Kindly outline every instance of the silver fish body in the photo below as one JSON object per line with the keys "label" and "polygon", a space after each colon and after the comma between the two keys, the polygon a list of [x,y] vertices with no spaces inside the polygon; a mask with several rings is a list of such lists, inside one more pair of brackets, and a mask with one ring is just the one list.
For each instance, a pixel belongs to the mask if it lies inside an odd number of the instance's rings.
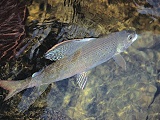
{"label": "silver fish body", "polygon": [[[60,43],[52,48],[45,54],[45,58],[48,59],[52,60],[56,60],[54,63],[48,66],[43,70],[33,75],[33,77],[18,81],[9,81],[1,80],[0,82],[0,86],[10,91],[9,92],[9,93],[5,100],[9,99],[11,97],[24,89],[29,88],[35,86],[40,86],[52,83],[53,82],[59,81],[73,76],[76,75],[76,79],[79,86],[83,89],[87,81],[87,71],[103,63],[112,58],[121,66],[125,69],[125,62],[122,56],[120,56],[120,53],[127,49],[137,38],[137,35],[135,31],[127,30],[123,30],[123,31],[112,33],[109,35],[99,38],[91,38],[79,39],[71,40]],[[8,86],[13,86],[9,88]]]}
{"label": "silver fish body", "polygon": [[[126,49],[137,39],[137,34],[134,32],[136,31],[123,31],[119,32],[116,32],[104,37],[100,38],[96,38],[86,41],[77,48],[79,49],[72,49],[73,43],[69,50],[72,53],[69,55],[64,57],[59,60],[58,60],[53,64],[52,64],[45,69],[42,74],[37,76],[37,78],[35,77],[34,79],[41,79],[42,83],[42,84],[46,84],[65,79],[80,73],[85,72],[105,62],[113,57],[113,56],[122,52]],[[78,40],[79,44],[84,41],[82,41]],[[70,41],[73,42],[74,40]],[[47,53],[46,56],[47,58]]]}

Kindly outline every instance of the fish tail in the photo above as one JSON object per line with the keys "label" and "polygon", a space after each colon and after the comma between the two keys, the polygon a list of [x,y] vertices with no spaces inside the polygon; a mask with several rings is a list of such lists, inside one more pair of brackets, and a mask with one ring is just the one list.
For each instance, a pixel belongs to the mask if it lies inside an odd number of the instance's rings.
{"label": "fish tail", "polygon": [[0,80],[0,87],[1,87],[9,91],[9,92],[5,99],[3,100],[6,101],[7,100],[16,94],[27,88],[28,88],[28,81],[26,80],[14,81],[4,80]]}

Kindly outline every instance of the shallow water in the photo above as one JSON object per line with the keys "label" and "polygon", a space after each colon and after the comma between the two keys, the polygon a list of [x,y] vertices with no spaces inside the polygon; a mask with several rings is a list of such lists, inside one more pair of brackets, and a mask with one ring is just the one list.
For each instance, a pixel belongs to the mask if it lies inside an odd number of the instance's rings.
{"label": "shallow water", "polygon": [[[122,70],[113,60],[111,60],[91,70],[85,90],[81,90],[73,78],[68,79],[54,83],[48,87],[46,90],[30,107],[26,100],[21,99],[24,91],[16,95],[12,98],[4,102],[3,101],[8,92],[2,89],[1,88],[0,104],[2,104],[0,110],[0,119],[4,120],[7,119],[30,119],[59,120],[153,120],[160,119],[160,57],[160,8],[160,2],[157,0],[145,0],[141,1],[137,0],[116,0],[112,1],[108,0],[58,0],[48,0],[48,2],[41,0],[34,0],[30,3],[26,3],[29,14],[26,14],[26,20],[25,24],[26,30],[26,36],[25,40],[29,44],[23,53],[19,54],[18,59],[11,60],[2,64],[0,70],[0,75],[1,79],[13,79],[15,80],[24,79],[30,76],[35,72],[52,63],[52,62],[43,58],[44,53],[54,45],[65,40],[89,37],[98,37],[102,35],[111,33],[115,31],[120,31],[124,29],[135,29],[139,37],[126,52],[122,53],[122,55],[126,61],[127,67],[126,71]],[[24,110],[24,113],[20,113],[17,107],[21,101],[25,103],[25,107],[20,106]],[[30,90],[32,93],[32,88]]]}

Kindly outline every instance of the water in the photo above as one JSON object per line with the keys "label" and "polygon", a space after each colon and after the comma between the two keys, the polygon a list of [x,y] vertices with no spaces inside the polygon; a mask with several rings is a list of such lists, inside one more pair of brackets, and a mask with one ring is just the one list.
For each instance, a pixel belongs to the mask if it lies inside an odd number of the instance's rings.
{"label": "water", "polygon": [[54,83],[42,94],[30,108],[23,113],[19,113],[17,107],[21,99],[22,93],[16,95],[8,101],[2,102],[7,93],[5,90],[1,89],[0,103],[2,107],[0,109],[0,119],[4,120],[7,119],[33,119],[56,120],[126,120],[150,120],[160,119],[160,82],[159,78],[160,64],[160,56],[159,52],[160,38],[160,12],[159,8],[160,4],[159,0],[142,0],[144,1],[135,0],[131,1],[119,0],[112,1],[108,0],[93,0],[92,2],[88,0],[66,0],[62,1],[58,0],[54,1],[50,0],[48,2],[41,0],[33,0],[33,3],[26,3],[28,9],[29,15],[26,20],[25,24],[26,28],[26,36],[25,41],[30,41],[28,46],[23,53],[21,53],[18,59],[3,63],[0,69],[0,73],[1,79],[23,79],[30,76],[35,72],[41,69],[52,62],[44,59],[43,56],[46,51],[54,45],[66,39],[82,38],[87,37],[96,37],[116,31],[130,28],[131,29],[135,29],[139,35],[138,40],[124,53],[122,55],[126,61],[127,67],[127,71],[122,70],[113,60],[111,60],[93,69],[89,75],[88,82],[84,90],[79,89],[78,86],[73,78]]}

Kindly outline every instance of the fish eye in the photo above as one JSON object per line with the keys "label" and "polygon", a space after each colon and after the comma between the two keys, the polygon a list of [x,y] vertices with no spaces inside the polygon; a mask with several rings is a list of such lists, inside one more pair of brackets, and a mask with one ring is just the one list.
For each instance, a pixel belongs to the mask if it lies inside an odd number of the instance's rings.
{"label": "fish eye", "polygon": [[130,34],[128,37],[128,40],[132,40],[133,38],[132,34],[131,36]]}

